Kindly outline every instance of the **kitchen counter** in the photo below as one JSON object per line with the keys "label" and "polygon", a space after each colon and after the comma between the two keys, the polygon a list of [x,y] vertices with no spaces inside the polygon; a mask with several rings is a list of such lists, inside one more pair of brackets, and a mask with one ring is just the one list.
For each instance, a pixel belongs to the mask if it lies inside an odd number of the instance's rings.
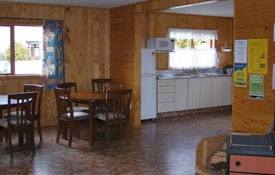
{"label": "kitchen counter", "polygon": [[178,79],[182,78],[180,79],[193,78],[198,78],[213,77],[226,77],[230,76],[231,78],[232,74],[225,74],[209,73],[202,73],[200,74],[181,74],[183,75],[177,74],[165,74],[157,75],[156,79]]}

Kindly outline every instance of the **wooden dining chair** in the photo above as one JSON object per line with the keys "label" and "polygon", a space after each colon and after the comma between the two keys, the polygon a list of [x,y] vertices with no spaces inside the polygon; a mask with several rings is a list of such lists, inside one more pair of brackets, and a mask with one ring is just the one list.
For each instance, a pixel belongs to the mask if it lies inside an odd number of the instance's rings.
{"label": "wooden dining chair", "polygon": [[[69,93],[74,92],[78,92],[77,85],[77,83],[75,82],[62,82],[64,83],[59,83],[58,82],[57,87],[60,88],[68,89]],[[89,108],[85,106],[79,106],[79,102],[78,101],[74,101],[73,104],[74,104],[73,107],[73,111],[76,111],[87,112],[88,114]]]}
{"label": "wooden dining chair", "polygon": [[74,111],[73,108],[72,101],[70,96],[70,92],[68,89],[58,88],[57,87],[54,89],[55,95],[57,108],[58,116],[58,125],[56,143],[59,143],[59,138],[61,133],[63,132],[67,132],[67,127],[69,127],[69,142],[68,146],[71,147],[73,134],[77,131],[75,127],[79,126],[79,122],[89,120],[89,113],[84,112],[80,111]]}
{"label": "wooden dining chair", "polygon": [[92,87],[92,91],[95,92],[104,92],[104,88],[106,85],[107,84],[113,80],[106,78],[99,78],[97,79],[91,79]]}
{"label": "wooden dining chair", "polygon": [[[24,141],[24,135],[26,138],[26,144],[32,151],[33,155],[35,154],[34,131],[34,121],[33,119],[35,114],[36,104],[36,100],[37,92],[24,92],[20,93],[9,94],[8,99],[7,118],[0,119],[0,128],[7,137],[8,139],[10,155],[10,159],[12,162],[13,158],[12,132],[13,133],[18,133],[19,141],[19,145],[22,145]],[[13,114],[12,111],[16,111]]]}
{"label": "wooden dining chair", "polygon": [[104,88],[104,92],[108,92],[106,91],[110,90],[123,89],[124,88],[124,84],[120,82],[114,81],[112,81],[110,82],[106,84],[105,84]]}
{"label": "wooden dining chair", "polygon": [[112,130],[114,130],[119,139],[123,131],[125,131],[126,139],[127,137],[127,141],[129,144],[129,125],[130,107],[131,101],[132,89],[116,89],[114,90],[108,90],[107,95],[105,101],[106,105],[105,106],[105,111],[101,113],[95,112],[95,109],[98,104],[98,101],[91,102],[92,104],[92,109],[93,113],[92,115],[97,119],[104,122],[105,126],[106,138],[107,143],[110,141],[111,135]]}
{"label": "wooden dining chair", "polygon": [[38,132],[39,134],[41,142],[42,140],[41,120],[41,107],[43,91],[43,87],[44,87],[43,85],[35,84],[24,84],[24,92],[37,92],[36,102],[36,106],[35,115],[33,117],[34,123],[36,120]]}

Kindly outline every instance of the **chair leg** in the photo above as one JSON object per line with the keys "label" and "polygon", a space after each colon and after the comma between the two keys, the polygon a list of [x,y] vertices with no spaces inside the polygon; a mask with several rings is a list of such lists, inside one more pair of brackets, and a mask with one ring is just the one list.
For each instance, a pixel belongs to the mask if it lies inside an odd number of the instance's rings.
{"label": "chair leg", "polygon": [[69,143],[68,145],[71,149],[72,140],[75,127],[74,126],[73,122],[70,122],[69,125],[70,134],[69,139]]}
{"label": "chair leg", "polygon": [[127,123],[125,126],[125,132],[127,143],[128,144],[130,144],[129,137],[129,127]]}
{"label": "chair leg", "polygon": [[60,120],[58,120],[57,133],[56,143],[59,143],[59,138],[61,133],[62,125],[61,127],[62,124]]}
{"label": "chair leg", "polygon": [[34,157],[35,153],[35,145],[34,132],[34,128],[32,127],[30,131],[30,142],[31,140],[30,144],[31,143],[32,154]]}
{"label": "chair leg", "polygon": [[76,138],[80,138],[80,122],[75,122],[74,125],[74,135]]}
{"label": "chair leg", "polygon": [[37,128],[39,133],[40,139],[40,141],[42,141],[42,137],[41,124],[40,118],[38,116],[37,121]]}
{"label": "chair leg", "polygon": [[14,161],[13,160],[13,150],[12,146],[11,133],[7,133],[8,140],[9,144],[10,158],[10,162]]}
{"label": "chair leg", "polygon": [[110,126],[105,126],[106,138],[106,143],[109,143],[110,139],[110,135],[111,129],[110,131]]}

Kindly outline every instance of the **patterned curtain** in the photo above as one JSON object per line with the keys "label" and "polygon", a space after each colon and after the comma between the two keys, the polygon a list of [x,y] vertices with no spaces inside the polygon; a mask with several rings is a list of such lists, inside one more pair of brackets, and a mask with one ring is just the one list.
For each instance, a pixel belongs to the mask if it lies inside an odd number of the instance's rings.
{"label": "patterned curtain", "polygon": [[44,53],[43,64],[43,83],[46,91],[47,90],[51,90],[55,88],[56,84],[60,82],[64,82],[65,78],[64,61],[64,44],[63,46],[64,40],[64,21],[56,20],[45,20],[43,28],[43,49]]}

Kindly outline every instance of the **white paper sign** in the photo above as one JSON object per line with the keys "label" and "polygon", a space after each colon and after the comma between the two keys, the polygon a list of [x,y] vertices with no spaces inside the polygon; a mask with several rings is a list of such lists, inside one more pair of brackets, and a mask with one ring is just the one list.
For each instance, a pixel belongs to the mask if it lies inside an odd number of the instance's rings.
{"label": "white paper sign", "polygon": [[235,63],[247,63],[247,53],[248,41],[246,40],[236,40],[235,43]]}

